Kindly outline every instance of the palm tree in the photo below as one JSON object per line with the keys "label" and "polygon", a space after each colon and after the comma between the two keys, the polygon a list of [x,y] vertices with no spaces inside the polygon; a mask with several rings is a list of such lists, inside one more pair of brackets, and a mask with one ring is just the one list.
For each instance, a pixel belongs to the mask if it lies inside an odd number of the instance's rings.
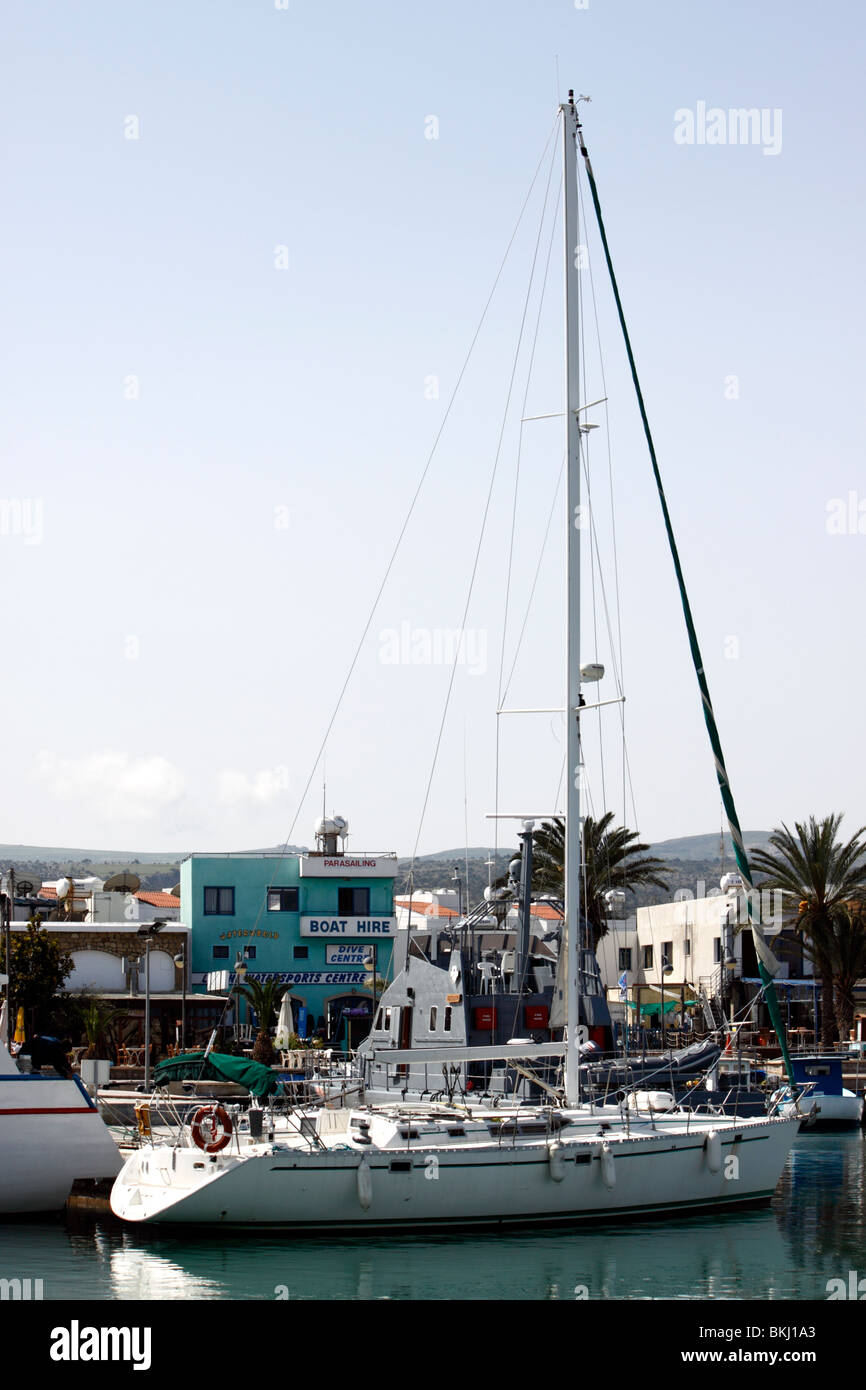
{"label": "palm tree", "polygon": [[248,984],[236,986],[236,993],[244,998],[249,1002],[255,1013],[259,1029],[253,1051],[253,1059],[269,1066],[275,1054],[270,1036],[270,1030],[274,1023],[283,997],[289,989],[288,984],[278,982],[275,978],[270,978],[265,981],[252,981]]}
{"label": "palm tree", "polygon": [[837,915],[834,920],[832,935],[826,948],[831,968],[834,988],[834,1007],[839,1038],[845,1040],[853,1026],[854,1014],[854,988],[858,979],[866,975],[866,913],[862,904],[852,904],[849,908]]}
{"label": "palm tree", "polygon": [[849,979],[852,967],[860,968],[858,938],[864,927],[863,913],[850,909],[866,899],[866,827],[861,827],[845,845],[836,839],[843,815],[834,813],[817,822],[813,815],[804,824],[796,823],[793,835],[786,825],[770,834],[769,844],[773,849],[752,851],[753,868],[764,877],[760,887],[781,890],[785,907],[782,920],[800,930],[808,944],[808,952],[822,981],[822,1045],[833,1046],[833,1013],[835,1009],[837,1029],[841,1018],[846,1019],[845,1030],[851,1025],[847,1001],[854,983]]}
{"label": "palm tree", "polygon": [[[592,929],[592,949],[608,931],[606,893],[613,889],[628,891],[638,886],[649,885],[665,888],[670,871],[663,861],[646,853],[650,846],[638,841],[637,834],[622,826],[613,827],[613,812],[606,812],[598,821],[588,815],[583,822],[581,865],[581,909]],[[564,886],[565,818],[558,817],[545,823],[533,834],[533,888],[538,891],[562,894]]]}

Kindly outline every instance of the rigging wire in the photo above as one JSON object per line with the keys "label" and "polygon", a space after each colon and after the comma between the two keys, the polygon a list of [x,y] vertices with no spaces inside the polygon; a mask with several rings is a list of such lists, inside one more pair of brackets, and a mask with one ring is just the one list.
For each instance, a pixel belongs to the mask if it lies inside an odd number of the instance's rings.
{"label": "rigging wire", "polygon": [[[532,258],[530,273],[522,309],[518,334],[492,467],[464,606],[459,631],[464,632],[476,580],[504,439],[526,325],[547,201],[547,192]],[[443,709],[411,859],[410,874],[413,871],[437,763],[457,671],[459,643],[452,661]],[[551,159],[551,173],[556,150]],[[498,836],[495,845],[498,851]]]}
{"label": "rigging wire", "polygon": [[[318,765],[342,706],[344,698],[395,562],[464,378],[537,181],[558,125],[558,114],[549,132],[491,286],[439,426],[428,454],[355,649],[287,834],[279,852],[269,888],[275,882],[317,770]],[[265,907],[261,905],[256,920],[257,925]]]}
{"label": "rigging wire", "polygon": [[[561,178],[554,207],[536,318],[520,414],[511,523],[509,541],[499,666],[495,744],[494,775],[494,857],[498,857],[499,845],[500,741],[500,710],[502,706],[502,685],[513,562],[519,485],[522,454],[524,420],[531,381],[542,312],[548,280],[552,249],[562,191]],[[552,175],[558,147],[554,144],[529,279],[529,294],[534,279],[539,248],[547,210]]]}

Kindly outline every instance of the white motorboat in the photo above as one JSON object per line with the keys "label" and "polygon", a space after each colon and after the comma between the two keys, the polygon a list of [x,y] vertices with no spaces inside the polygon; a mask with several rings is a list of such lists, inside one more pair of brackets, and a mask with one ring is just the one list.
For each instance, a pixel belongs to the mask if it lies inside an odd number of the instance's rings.
{"label": "white motorboat", "polygon": [[36,1071],[23,1072],[6,1044],[5,1004],[0,1021],[0,1218],[62,1210],[76,1180],[105,1180],[115,1177],[121,1167],[121,1156],[93,1101],[77,1077],[65,1078]]}
{"label": "white motorboat", "polygon": [[857,1128],[863,1123],[864,1098],[843,1085],[843,1058],[839,1054],[793,1055],[792,1063],[796,1085],[803,1091],[795,1097],[789,1085],[782,1088],[773,1095],[780,1114],[798,1114],[801,1120],[800,1128],[805,1132]]}
{"label": "white motorboat", "polygon": [[[564,968],[553,998],[568,1028],[564,1062],[564,1096],[551,1095],[547,1104],[507,1111],[461,1105],[353,1107],[294,1113],[265,1137],[261,1120],[245,1132],[224,1106],[202,1106],[191,1125],[180,1125],[173,1141],[147,1143],[128,1159],[113,1187],[111,1209],[126,1221],[286,1227],[299,1230],[432,1229],[543,1224],[705,1209],[721,1210],[770,1200],[799,1123],[799,1116],[747,1120],[676,1111],[671,1097],[645,1096],[634,1107],[581,1105],[579,1004],[580,886],[580,777],[566,776]],[[600,209],[572,95],[560,108],[565,196],[567,517],[580,517],[581,415],[578,363],[578,283],[577,152],[584,156],[600,226]],[[580,524],[568,526],[567,767],[580,768],[581,680],[598,680],[601,669],[595,662],[580,668]],[[751,882],[700,662],[695,661],[719,779],[744,880]],[[535,1060],[558,1045],[526,1043],[505,1050],[510,1060]],[[757,927],[752,928],[770,999],[774,962]],[[410,1067],[396,1038],[390,1061]],[[462,996],[463,981],[453,979],[455,1002]],[[687,609],[692,654],[699,655]],[[679,579],[681,574],[658,481]]]}

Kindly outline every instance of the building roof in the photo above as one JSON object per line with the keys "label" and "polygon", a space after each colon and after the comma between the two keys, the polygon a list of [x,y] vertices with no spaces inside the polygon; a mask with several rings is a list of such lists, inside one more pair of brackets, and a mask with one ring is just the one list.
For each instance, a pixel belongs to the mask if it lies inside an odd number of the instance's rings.
{"label": "building roof", "polygon": [[158,908],[181,908],[181,898],[164,891],[154,891],[146,890],[135,892],[134,897],[139,901]]}
{"label": "building roof", "polygon": [[412,914],[427,917],[447,917],[456,918],[460,916],[459,912],[453,909],[439,905],[438,902],[426,902],[413,897],[404,896],[394,898],[395,905],[405,909],[411,908]]}
{"label": "building roof", "polygon": [[563,912],[553,904],[540,902],[533,902],[530,907],[530,916],[546,920],[563,921]]}

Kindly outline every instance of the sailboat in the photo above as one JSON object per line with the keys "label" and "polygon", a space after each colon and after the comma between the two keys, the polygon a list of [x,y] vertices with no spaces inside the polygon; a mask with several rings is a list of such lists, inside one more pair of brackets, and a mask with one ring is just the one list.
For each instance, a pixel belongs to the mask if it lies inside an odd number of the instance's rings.
{"label": "sailboat", "polygon": [[[579,777],[567,777],[563,1005],[566,1022],[564,1096],[509,1110],[444,1102],[438,1105],[394,1104],[297,1111],[272,1130],[221,1107],[179,1130],[174,1141],[145,1145],[129,1158],[115,1183],[110,1201],[115,1214],[129,1222],[280,1227],[299,1230],[439,1229],[565,1223],[676,1211],[717,1210],[767,1202],[775,1189],[799,1123],[798,1117],[741,1119],[674,1111],[664,1115],[580,1103],[580,800]],[[596,189],[572,92],[560,108],[565,198],[566,384],[569,518],[580,505],[580,436],[578,288],[572,248],[578,243],[577,152],[584,160],[607,254]],[[580,527],[568,527],[567,767],[579,767],[582,683],[596,672],[580,668]],[[718,774],[745,881],[750,880],[700,660],[696,661]],[[773,958],[756,924],[753,928],[771,1007]],[[544,1056],[554,1043],[520,1046],[519,1056]],[[692,653],[700,654],[687,611]],[[667,512],[650,440],[663,509]]]}

